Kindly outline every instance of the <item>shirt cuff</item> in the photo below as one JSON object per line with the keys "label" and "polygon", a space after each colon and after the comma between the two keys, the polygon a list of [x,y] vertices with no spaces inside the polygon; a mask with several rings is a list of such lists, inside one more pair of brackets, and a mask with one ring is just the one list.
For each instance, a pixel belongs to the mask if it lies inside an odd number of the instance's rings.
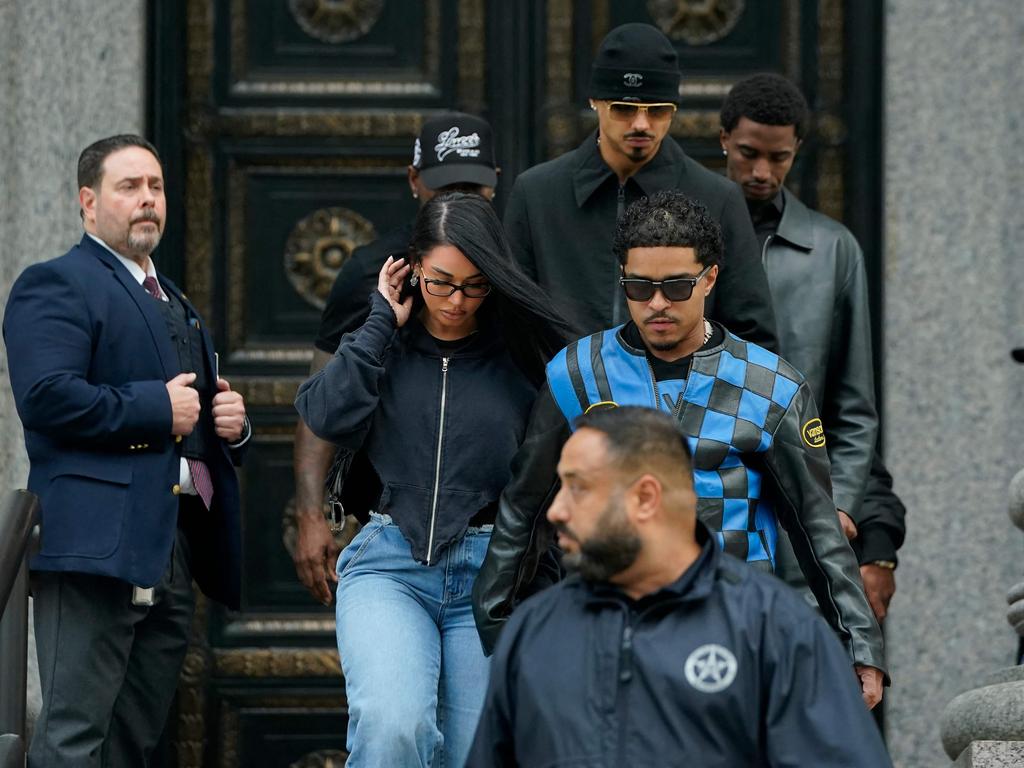
{"label": "shirt cuff", "polygon": [[885,526],[859,527],[857,538],[853,541],[858,558],[859,565],[863,565],[880,560],[885,561],[898,562],[896,553],[896,549],[891,536]]}

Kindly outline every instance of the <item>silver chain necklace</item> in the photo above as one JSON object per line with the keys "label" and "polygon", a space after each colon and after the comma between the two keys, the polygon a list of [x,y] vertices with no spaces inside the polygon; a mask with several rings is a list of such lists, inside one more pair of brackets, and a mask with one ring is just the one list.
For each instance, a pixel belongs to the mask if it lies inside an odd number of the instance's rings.
{"label": "silver chain necklace", "polygon": [[710,322],[706,318],[705,317],[703,321],[704,325],[704,335],[703,342],[702,346],[707,344],[711,337],[713,333],[712,326]]}

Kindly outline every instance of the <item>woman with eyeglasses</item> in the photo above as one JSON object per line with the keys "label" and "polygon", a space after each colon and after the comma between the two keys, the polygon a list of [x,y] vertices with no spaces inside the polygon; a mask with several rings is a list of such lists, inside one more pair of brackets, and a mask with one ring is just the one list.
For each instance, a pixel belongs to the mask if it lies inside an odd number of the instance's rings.
{"label": "woman with eyeglasses", "polygon": [[510,477],[510,463],[525,434],[527,420],[548,360],[569,340],[570,329],[553,310],[544,293],[524,275],[512,257],[498,219],[489,203],[476,195],[449,193],[432,198],[419,212],[407,258],[389,258],[380,273],[369,316],[361,328],[344,337],[332,361],[300,388],[295,406],[314,434],[366,457],[365,472],[355,462],[345,485],[372,486],[369,521],[338,558],[337,639],[348,696],[348,766],[462,766],[468,752],[485,692],[488,669],[472,614],[471,588],[487,549],[500,493]]}

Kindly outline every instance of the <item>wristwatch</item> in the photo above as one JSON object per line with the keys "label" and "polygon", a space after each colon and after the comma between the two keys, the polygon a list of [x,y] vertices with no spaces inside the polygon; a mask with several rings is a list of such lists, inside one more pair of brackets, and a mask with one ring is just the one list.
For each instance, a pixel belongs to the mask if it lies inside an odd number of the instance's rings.
{"label": "wristwatch", "polygon": [[871,565],[879,567],[888,570],[895,570],[897,566],[896,562],[889,560],[876,560],[868,562],[867,565]]}

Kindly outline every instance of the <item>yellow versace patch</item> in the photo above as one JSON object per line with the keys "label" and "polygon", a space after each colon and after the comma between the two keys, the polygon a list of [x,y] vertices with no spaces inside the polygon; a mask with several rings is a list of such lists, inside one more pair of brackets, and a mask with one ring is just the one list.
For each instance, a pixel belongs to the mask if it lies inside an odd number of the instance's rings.
{"label": "yellow versace patch", "polygon": [[804,441],[810,448],[821,448],[825,446],[826,442],[824,431],[820,418],[815,418],[808,421],[804,424],[801,433]]}

